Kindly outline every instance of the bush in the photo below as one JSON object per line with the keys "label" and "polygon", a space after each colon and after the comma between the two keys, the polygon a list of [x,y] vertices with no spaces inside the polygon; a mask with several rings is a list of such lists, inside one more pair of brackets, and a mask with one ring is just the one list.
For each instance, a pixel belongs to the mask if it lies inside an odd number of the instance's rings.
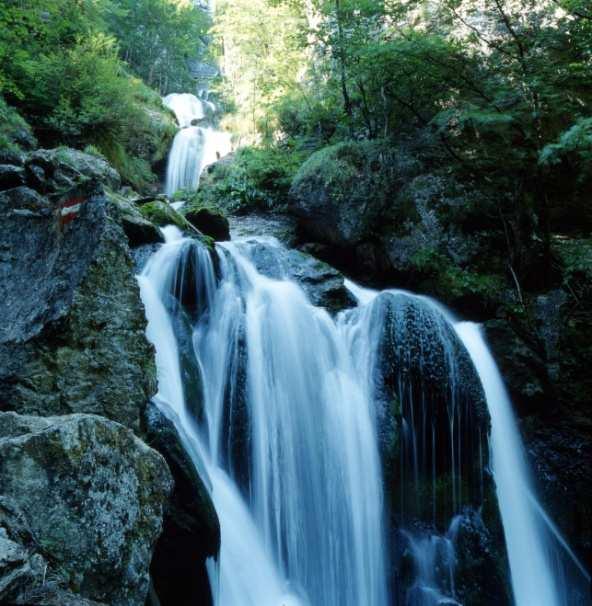
{"label": "bush", "polygon": [[31,128],[27,122],[22,118],[16,110],[7,105],[1,95],[0,98],[0,150],[17,151],[22,147],[26,148],[34,146],[35,142]]}
{"label": "bush", "polygon": [[246,147],[240,149],[232,156],[223,160],[212,166],[202,178],[200,188],[195,197],[195,204],[211,208],[221,208],[228,212],[245,211],[249,209],[283,209],[287,203],[289,190],[292,179],[303,159],[303,155],[289,149]]}

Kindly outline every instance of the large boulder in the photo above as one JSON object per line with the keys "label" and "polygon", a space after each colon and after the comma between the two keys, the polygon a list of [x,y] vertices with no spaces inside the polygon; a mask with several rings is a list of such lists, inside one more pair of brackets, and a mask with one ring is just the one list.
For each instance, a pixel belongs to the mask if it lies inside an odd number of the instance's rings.
{"label": "large boulder", "polygon": [[182,210],[182,215],[198,230],[217,241],[223,241],[230,240],[230,230],[229,221],[222,211],[216,208],[200,207],[192,206]]}
{"label": "large boulder", "polygon": [[120,221],[131,248],[160,243],[164,242],[164,238],[162,232],[158,226],[144,217],[140,209],[133,201],[118,193],[112,192],[106,192],[111,202],[116,205],[120,212]]}
{"label": "large boulder", "polygon": [[[415,291],[434,295],[474,319],[481,319],[494,313],[504,295],[503,275],[507,268],[507,254],[500,246],[504,236],[499,216],[500,202],[472,183],[463,183],[452,176],[435,154],[433,142],[427,137],[412,141],[388,142],[384,141],[346,142],[315,152],[302,166],[292,182],[290,210],[298,217],[302,240],[323,245],[319,250],[323,259],[359,279],[383,285],[393,283]],[[539,250],[532,241],[530,248]]]}
{"label": "large boulder", "polygon": [[[103,602],[112,606],[140,606],[144,604],[149,587],[149,566],[153,547],[162,528],[163,510],[173,485],[171,475],[163,458],[121,425],[93,415],[72,415],[46,418],[0,413],[0,503],[0,601],[4,603],[27,604],[27,594],[33,603],[91,604],[83,600]],[[81,597],[73,597],[55,602],[55,592],[64,589]],[[7,561],[12,563],[13,576],[6,575]],[[36,602],[31,598],[36,595],[44,596],[45,601]]]}
{"label": "large boulder", "polygon": [[121,178],[115,169],[103,158],[66,147],[62,147],[54,149],[39,149],[29,154],[25,163],[28,185],[42,193],[50,193],[68,190],[86,180],[92,179],[103,184],[110,189],[117,190],[121,184]]}
{"label": "large boulder", "polygon": [[299,219],[304,230],[313,239],[339,246],[354,246],[373,236],[379,220],[384,220],[394,195],[409,176],[417,172],[418,164],[413,157],[400,149],[394,149],[387,142],[364,141],[341,143],[324,149],[312,155],[303,165],[294,178],[290,192],[291,202],[290,209]]}
{"label": "large boulder", "polygon": [[91,180],[61,196],[44,197],[26,186],[0,192],[0,242],[0,316],[4,319],[0,328],[0,409],[45,416],[81,412],[96,413],[118,421],[135,429],[139,428],[141,411],[155,390],[155,369],[153,351],[145,336],[146,320],[133,270],[127,241],[119,222],[119,215],[102,192],[102,186]]}
{"label": "large boulder", "polygon": [[[483,500],[482,487],[483,467],[487,458],[486,438],[489,427],[489,417],[481,383],[469,355],[441,309],[431,301],[399,291],[387,291],[379,295],[368,305],[351,313],[362,314],[363,331],[376,348],[371,354],[373,364],[371,379],[377,405],[376,412],[379,444],[385,469],[386,493],[395,525],[408,524],[413,521],[420,523],[435,523],[443,530],[462,505],[479,505]],[[452,461],[449,455],[455,448],[459,451]],[[358,354],[366,357],[367,352],[363,349]]]}
{"label": "large boulder", "polygon": [[175,487],[165,515],[163,532],[156,546],[151,566],[152,581],[161,606],[191,606],[197,603],[205,605],[213,602],[205,563],[208,558],[217,558],[220,547],[220,529],[218,519],[208,490],[199,476],[207,477],[203,468],[199,473],[186,448],[173,422],[163,414],[157,404],[151,403],[146,410],[144,420],[146,433],[149,444],[163,454],[173,474]]}
{"label": "large boulder", "polygon": [[355,305],[355,300],[345,285],[345,278],[340,272],[326,263],[303,251],[284,248],[274,239],[263,240],[259,239],[247,239],[237,245],[243,248],[259,272],[268,277],[274,279],[290,278],[299,283],[313,305],[326,308],[329,312],[337,312]]}

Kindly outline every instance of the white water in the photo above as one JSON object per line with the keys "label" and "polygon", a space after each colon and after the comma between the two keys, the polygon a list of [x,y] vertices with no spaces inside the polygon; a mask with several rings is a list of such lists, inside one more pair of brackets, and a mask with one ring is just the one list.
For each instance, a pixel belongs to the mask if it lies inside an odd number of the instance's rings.
{"label": "white water", "polygon": [[[384,542],[383,503],[370,371],[375,363],[377,317],[370,313],[379,293],[347,283],[361,305],[360,313],[343,314],[335,321],[324,311],[310,305],[301,289],[290,279],[270,279],[257,271],[251,245],[226,243],[218,249],[219,280],[206,250],[183,238],[177,228],[165,228],[166,244],[151,258],[139,281],[149,323],[147,335],[156,348],[159,384],[158,405],[175,422],[184,443],[211,494],[221,525],[222,542],[219,562],[208,562],[215,606],[386,606],[390,603],[386,583],[388,556]],[[498,371],[476,324],[456,323],[448,317],[473,360],[484,389],[491,417],[493,468],[507,544],[516,606],[572,606],[552,559],[529,488],[528,471],[511,405]],[[456,603],[445,595],[454,594],[452,539],[408,536],[420,574],[406,596],[409,604]],[[191,270],[195,273],[193,304],[201,310],[192,323],[193,348],[204,378],[203,420],[198,424],[185,399],[171,299]],[[391,290],[392,294],[430,306],[441,315],[444,308],[426,298]],[[443,583],[431,571],[438,559],[450,568]]]}
{"label": "white water", "polygon": [[565,597],[560,590],[561,582],[557,577],[551,558],[550,547],[547,542],[539,520],[533,511],[529,497],[531,491],[529,473],[510,400],[498,369],[477,324],[462,322],[456,325],[456,331],[470,354],[479,374],[486,396],[491,419],[491,445],[493,470],[506,541],[512,579],[512,585],[516,606],[559,606],[565,603]]}
{"label": "white water", "polygon": [[[256,271],[245,249],[226,243],[219,257],[222,279],[215,288],[212,267],[200,251],[199,287],[207,300],[208,312],[194,325],[193,344],[205,377],[204,426],[198,427],[187,411],[171,312],[165,304],[174,288],[188,243],[176,231],[167,231],[167,243],[150,260],[139,280],[149,322],[148,337],[156,347],[159,379],[158,403],[178,424],[211,485],[211,495],[221,523],[222,541],[219,565],[209,564],[216,606],[361,606],[384,606],[388,605],[380,469],[371,411],[349,355],[343,333],[325,311],[312,307],[299,287],[289,280],[271,280]],[[232,448],[234,438],[228,435],[228,414],[241,406],[245,407],[247,431],[252,438],[245,477],[241,476]],[[244,394],[231,393],[244,372]]]}
{"label": "white water", "polygon": [[[457,322],[450,312],[437,302],[422,296],[416,296],[444,314],[468,351],[475,366],[483,387],[491,420],[491,446],[492,464],[511,572],[512,587],[516,606],[567,606],[590,603],[586,588],[590,582],[590,576],[535,497],[523,448],[512,406],[501,375],[484,339],[479,326],[469,322]],[[430,551],[425,544],[419,549],[417,539],[411,538],[411,543],[415,548],[414,559],[421,564],[419,577],[420,587],[433,588],[437,595],[439,588],[434,586],[424,562],[430,561]],[[346,285],[361,305],[367,305],[381,293],[346,281]],[[566,575],[568,560],[571,560],[575,574]],[[392,294],[405,292],[393,289]],[[583,589],[577,587],[581,582]]]}
{"label": "white water", "polygon": [[204,101],[191,94],[183,94],[171,94],[164,98],[163,103],[174,112],[181,128],[174,139],[168,162],[165,188],[165,192],[171,196],[179,190],[195,191],[199,184],[200,176],[207,167],[232,152],[231,134],[198,124],[207,117],[205,106],[211,111],[215,111],[215,107],[210,101]]}

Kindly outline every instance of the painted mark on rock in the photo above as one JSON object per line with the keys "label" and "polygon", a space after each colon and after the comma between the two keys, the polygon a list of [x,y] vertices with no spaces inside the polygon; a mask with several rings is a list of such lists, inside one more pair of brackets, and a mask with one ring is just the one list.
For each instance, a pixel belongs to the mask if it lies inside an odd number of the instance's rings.
{"label": "painted mark on rock", "polygon": [[59,221],[61,228],[75,219],[76,219],[81,209],[82,205],[87,200],[83,197],[73,197],[63,202],[60,208]]}

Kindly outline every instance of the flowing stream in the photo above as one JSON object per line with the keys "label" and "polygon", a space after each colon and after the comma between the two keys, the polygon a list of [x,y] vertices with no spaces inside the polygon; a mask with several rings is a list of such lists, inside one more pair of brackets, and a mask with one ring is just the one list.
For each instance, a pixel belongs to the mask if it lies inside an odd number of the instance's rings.
{"label": "flowing stream", "polygon": [[[394,602],[388,578],[393,550],[386,511],[381,456],[400,448],[399,491],[389,497],[399,504],[403,521],[421,514],[436,526],[440,517],[451,524],[445,536],[423,535],[409,529],[402,533],[418,572],[404,600],[406,606],[455,605],[455,540],[464,507],[477,505],[482,497],[485,439],[470,404],[472,395],[463,385],[463,373],[477,373],[484,389],[491,418],[491,444],[494,472],[510,562],[516,606],[563,606],[561,585],[549,558],[548,546],[527,494],[528,475],[517,428],[499,373],[476,325],[455,322],[434,301],[399,291],[375,292],[347,283],[359,306],[332,318],[326,311],[312,305],[285,263],[281,246],[271,239],[253,239],[219,244],[214,253],[170,227],[165,229],[166,242],[150,259],[138,279],[148,319],[148,336],[156,349],[159,391],[156,400],[163,413],[173,420],[211,496],[221,524],[220,560],[208,563],[215,606],[388,606]],[[400,441],[383,429],[386,409],[398,405]],[[436,479],[450,477],[443,497]],[[435,568],[444,570],[438,579]]]}

